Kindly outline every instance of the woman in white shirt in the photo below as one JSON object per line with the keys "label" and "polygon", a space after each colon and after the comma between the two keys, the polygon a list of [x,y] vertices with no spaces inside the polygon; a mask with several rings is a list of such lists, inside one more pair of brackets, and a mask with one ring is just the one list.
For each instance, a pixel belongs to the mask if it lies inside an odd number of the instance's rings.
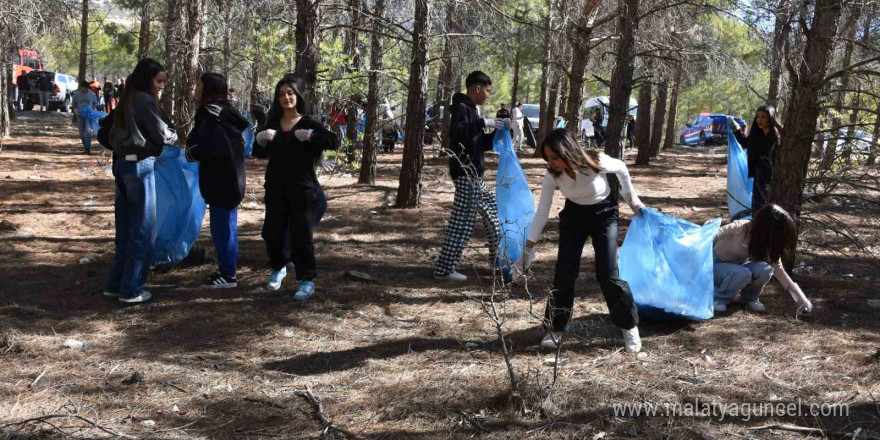
{"label": "woman in white shirt", "polygon": [[523,255],[515,266],[523,273],[535,255],[534,247],[546,223],[552,203],[554,192],[558,188],[566,198],[565,207],[560,213],[558,258],[553,285],[553,296],[548,303],[544,318],[550,328],[541,342],[542,347],[555,348],[569,327],[574,301],[574,285],[579,273],[582,251],[588,237],[592,239],[596,262],[596,275],[614,323],[622,329],[626,347],[629,352],[640,352],[641,343],[638,331],[638,314],[628,283],[619,278],[617,261],[618,241],[618,201],[606,174],[614,174],[620,183],[621,195],[637,216],[644,205],[635,194],[625,163],[597,151],[583,149],[572,134],[565,129],[556,129],[547,135],[541,144],[541,154],[549,166],[543,180],[538,210],[531,226]]}

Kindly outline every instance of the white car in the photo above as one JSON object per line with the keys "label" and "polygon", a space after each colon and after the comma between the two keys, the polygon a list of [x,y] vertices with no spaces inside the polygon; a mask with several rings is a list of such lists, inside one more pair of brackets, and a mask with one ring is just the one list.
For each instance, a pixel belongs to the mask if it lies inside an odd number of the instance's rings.
{"label": "white car", "polygon": [[[590,139],[595,137],[594,128],[592,120],[592,116],[596,110],[600,110],[602,117],[602,127],[606,129],[609,117],[609,96],[598,96],[600,97],[591,98],[586,101],[582,110],[582,117],[580,131],[581,139]],[[637,111],[638,104],[634,98],[630,98],[629,103],[629,114],[635,118]]]}
{"label": "white car", "polygon": [[70,111],[72,103],[72,93],[78,89],[78,81],[74,76],[48,71],[32,71],[26,74],[30,89],[28,93],[28,99],[25,105],[25,110],[32,110],[35,105],[39,104],[40,100],[39,93],[40,89],[39,85],[42,77],[45,76],[51,81],[51,89],[48,96],[48,110],[52,111],[59,110],[66,112]]}
{"label": "white car", "polygon": [[[850,138],[847,129],[841,129],[838,134],[836,150],[838,155],[842,154],[847,148],[851,148],[853,156],[867,157],[873,144],[874,139],[872,135],[862,130],[854,130]],[[825,134],[826,143],[829,141],[830,133]]]}

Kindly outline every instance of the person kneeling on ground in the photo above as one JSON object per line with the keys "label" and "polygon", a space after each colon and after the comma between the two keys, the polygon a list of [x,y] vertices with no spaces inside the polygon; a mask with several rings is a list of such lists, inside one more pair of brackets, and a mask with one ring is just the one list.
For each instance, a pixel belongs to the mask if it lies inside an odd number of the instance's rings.
{"label": "person kneeling on ground", "polygon": [[262,236],[266,244],[272,271],[266,288],[278,291],[287,273],[286,266],[290,261],[286,249],[286,241],[292,246],[296,277],[300,283],[294,299],[307,299],[315,292],[315,285],[313,281],[317,276],[315,261],[313,232],[326,206],[316,172],[323,151],[335,149],[339,139],[319,122],[306,114],[307,104],[302,93],[306,87],[305,81],[300,75],[288,74],[277,83],[265,130],[257,134],[253,152],[254,157],[269,157],[265,180],[265,215]]}
{"label": "person kneeling on ground", "polygon": [[219,262],[219,270],[213,273],[204,287],[213,288],[230,288],[238,286],[236,275],[238,251],[237,220],[237,207],[244,198],[246,182],[243,133],[249,122],[243,118],[228,99],[228,87],[225,77],[216,73],[204,73],[196,86],[195,96],[199,103],[199,108],[196,113],[193,127],[187,138],[186,160],[199,162],[199,185],[202,195],[209,206],[211,234]]}
{"label": "person kneeling on ground", "polygon": [[771,277],[775,277],[786,291],[791,294],[797,305],[797,313],[811,313],[812,305],[797,284],[793,282],[784,269],[780,260],[792,246],[797,236],[795,224],[790,215],[778,205],[767,204],[757,212],[752,220],[738,220],[720,228],[714,242],[714,310],[716,314],[726,312],[728,305],[739,292],[746,305],[747,309],[756,312],[765,312],[765,307],[760,301],[760,294]]}
{"label": "person kneeling on ground", "polygon": [[579,273],[582,252],[587,239],[591,237],[595,254],[596,275],[613,321],[622,331],[627,351],[635,353],[641,350],[637,310],[629,284],[618,276],[618,235],[619,219],[617,195],[609,182],[607,175],[613,172],[620,184],[620,193],[635,214],[639,215],[644,205],[636,195],[625,163],[595,150],[584,150],[570,131],[560,127],[547,135],[541,144],[541,155],[549,165],[543,179],[539,206],[530,228],[523,255],[515,264],[515,271],[522,275],[528,267],[536,254],[535,246],[547,221],[555,190],[559,188],[566,199],[564,208],[560,213],[558,255],[553,285],[553,295],[548,302],[544,318],[548,331],[540,343],[543,348],[556,348],[569,326],[573,311],[575,283]]}

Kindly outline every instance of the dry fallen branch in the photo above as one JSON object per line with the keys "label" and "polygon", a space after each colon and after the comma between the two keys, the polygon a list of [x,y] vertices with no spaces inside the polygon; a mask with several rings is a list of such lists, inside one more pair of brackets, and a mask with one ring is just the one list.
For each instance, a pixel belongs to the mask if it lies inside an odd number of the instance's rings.
{"label": "dry fallen branch", "polygon": [[97,429],[113,436],[131,439],[136,439],[136,437],[119,432],[106,427],[80,414],[52,414],[28,419],[18,422],[11,423],[4,425],[0,425],[0,429],[3,429],[11,427],[16,427],[20,429],[31,423],[43,423],[51,426],[63,434],[67,434],[62,431],[57,427],[49,422],[49,420],[63,418],[74,418],[87,423],[93,428]]}
{"label": "dry fallen branch", "polygon": [[803,427],[794,425],[782,424],[770,424],[757,427],[751,427],[747,430],[755,430],[774,429],[794,432],[809,433],[817,433],[824,436],[824,432],[820,428],[815,428]]}
{"label": "dry fallen branch", "polygon": [[315,411],[315,416],[323,426],[322,432],[325,434],[328,432],[337,432],[349,438],[363,440],[363,437],[346,429],[333,424],[327,417],[324,412],[322,404],[313,393],[310,386],[307,386],[306,390],[296,391],[295,394],[307,400],[313,407]]}

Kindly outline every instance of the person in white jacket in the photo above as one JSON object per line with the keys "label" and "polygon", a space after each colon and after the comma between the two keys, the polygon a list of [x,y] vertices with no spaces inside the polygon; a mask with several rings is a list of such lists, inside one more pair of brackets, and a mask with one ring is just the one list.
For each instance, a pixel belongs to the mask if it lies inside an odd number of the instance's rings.
{"label": "person in white jacket", "polygon": [[644,206],[634,191],[626,165],[621,161],[594,150],[586,150],[581,147],[572,133],[562,127],[551,131],[540,144],[542,156],[549,166],[543,179],[539,205],[528,235],[523,256],[515,263],[515,269],[522,275],[535,257],[535,246],[547,221],[555,190],[559,189],[566,198],[565,207],[560,213],[558,255],[553,285],[553,296],[549,299],[545,314],[548,330],[541,342],[543,348],[556,348],[569,326],[573,311],[575,282],[579,274],[582,252],[587,239],[591,237],[595,255],[596,275],[613,321],[622,331],[627,351],[635,353],[641,350],[637,310],[629,284],[618,276],[618,198],[607,176],[614,175],[620,184],[620,194],[637,216]]}
{"label": "person in white jacket", "polygon": [[522,102],[517,102],[511,112],[511,125],[512,141],[516,152],[521,151],[521,145],[523,141],[523,123],[524,115],[522,111]]}

